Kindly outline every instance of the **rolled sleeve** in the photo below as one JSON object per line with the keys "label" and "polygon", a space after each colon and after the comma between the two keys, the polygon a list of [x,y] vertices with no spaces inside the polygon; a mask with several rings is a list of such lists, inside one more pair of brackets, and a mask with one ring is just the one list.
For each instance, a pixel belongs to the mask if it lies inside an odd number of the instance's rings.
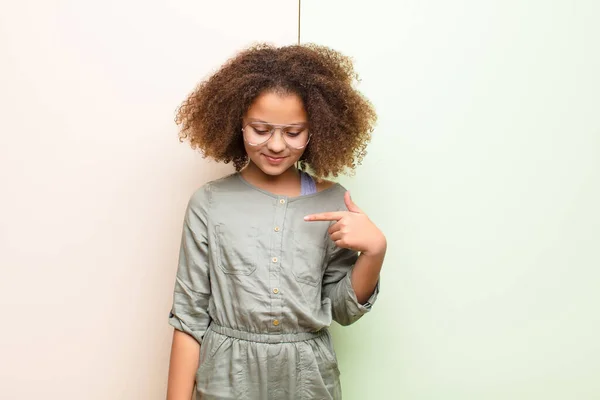
{"label": "rolled sleeve", "polygon": [[357,299],[356,294],[352,286],[351,279],[354,266],[358,258],[358,253],[354,251],[347,249],[336,248],[333,252],[324,275],[323,286],[323,295],[331,300],[333,319],[341,325],[349,325],[355,322],[365,314],[370,311],[377,298],[379,291],[379,281],[369,299],[364,304],[360,304]]}
{"label": "rolled sleeve", "polygon": [[209,256],[207,234],[207,211],[209,200],[205,187],[194,194],[189,202],[185,217],[179,256],[179,260],[173,296],[173,302],[168,321],[171,326],[190,335],[200,343],[210,323],[211,318],[208,313],[208,309],[211,290],[208,263]]}

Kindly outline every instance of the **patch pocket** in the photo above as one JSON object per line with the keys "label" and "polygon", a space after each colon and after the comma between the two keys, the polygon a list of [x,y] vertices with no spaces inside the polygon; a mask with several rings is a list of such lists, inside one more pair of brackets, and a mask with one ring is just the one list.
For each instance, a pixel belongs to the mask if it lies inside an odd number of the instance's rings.
{"label": "patch pocket", "polygon": [[303,283],[313,286],[317,286],[321,283],[326,252],[326,244],[324,236],[321,240],[317,240],[313,237],[301,237],[294,235],[293,240],[294,251],[293,258],[293,266],[292,271],[297,281]]}
{"label": "patch pocket", "polygon": [[224,273],[231,274],[249,275],[255,271],[257,265],[258,249],[258,229],[255,227],[245,228],[239,228],[235,231],[224,225],[216,225],[215,230],[216,240],[218,244],[217,249],[217,263],[219,267]]}

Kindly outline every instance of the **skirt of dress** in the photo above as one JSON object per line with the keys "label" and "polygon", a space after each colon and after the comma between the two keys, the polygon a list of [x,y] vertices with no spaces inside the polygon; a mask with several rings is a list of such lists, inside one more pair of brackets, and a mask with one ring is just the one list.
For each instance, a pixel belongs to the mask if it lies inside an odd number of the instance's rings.
{"label": "skirt of dress", "polygon": [[197,400],[335,400],[341,399],[340,375],[330,333],[325,329],[317,333],[274,335],[256,334],[232,330],[212,324],[204,335],[200,352],[200,362],[196,377],[196,390]]}

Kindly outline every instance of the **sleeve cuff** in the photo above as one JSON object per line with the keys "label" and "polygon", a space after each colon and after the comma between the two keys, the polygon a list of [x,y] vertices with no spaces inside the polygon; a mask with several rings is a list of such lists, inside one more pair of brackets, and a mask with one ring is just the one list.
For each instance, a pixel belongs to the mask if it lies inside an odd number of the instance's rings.
{"label": "sleeve cuff", "polygon": [[170,325],[175,329],[186,333],[193,337],[201,345],[203,337],[206,332],[206,328],[204,329],[192,329],[187,325],[171,311],[169,314],[169,318],[168,320]]}
{"label": "sleeve cuff", "polygon": [[375,302],[379,293],[379,288],[380,284],[379,279],[373,292],[369,298],[364,304],[360,304],[357,299],[356,294],[352,286],[351,279],[352,269],[346,275],[343,281],[344,283],[346,295],[346,306],[349,312],[349,314],[356,318],[361,316],[370,311]]}

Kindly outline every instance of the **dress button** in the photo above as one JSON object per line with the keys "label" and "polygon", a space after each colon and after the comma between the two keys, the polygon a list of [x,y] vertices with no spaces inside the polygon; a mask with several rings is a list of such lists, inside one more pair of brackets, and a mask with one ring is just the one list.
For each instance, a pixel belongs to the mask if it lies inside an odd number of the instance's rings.
{"label": "dress button", "polygon": [[273,257],[272,261],[274,262],[272,263],[277,263],[278,261],[277,257]]}
{"label": "dress button", "polygon": [[285,199],[281,199],[279,200],[280,204],[285,204]]}
{"label": "dress button", "polygon": [[276,326],[278,326],[280,322],[278,322],[280,321],[276,319],[273,321],[273,325]]}
{"label": "dress button", "polygon": [[273,291],[274,294],[278,294],[279,293],[279,289],[278,288],[274,288]]}
{"label": "dress button", "polygon": [[275,227],[274,230],[275,232],[279,232],[280,230],[280,228],[279,227]]}

